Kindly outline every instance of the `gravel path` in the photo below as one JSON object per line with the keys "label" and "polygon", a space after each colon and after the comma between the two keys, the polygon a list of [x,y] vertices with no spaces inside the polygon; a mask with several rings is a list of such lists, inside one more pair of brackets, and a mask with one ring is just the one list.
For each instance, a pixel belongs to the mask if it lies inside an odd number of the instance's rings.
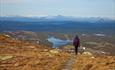
{"label": "gravel path", "polygon": [[72,65],[74,64],[75,60],[75,55],[72,55],[70,59],[66,62],[63,69],[61,70],[72,70]]}

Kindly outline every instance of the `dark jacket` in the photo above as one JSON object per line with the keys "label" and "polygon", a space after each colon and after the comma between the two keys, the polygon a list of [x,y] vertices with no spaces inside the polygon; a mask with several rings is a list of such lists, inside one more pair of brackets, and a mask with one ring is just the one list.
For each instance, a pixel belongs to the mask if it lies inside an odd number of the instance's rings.
{"label": "dark jacket", "polygon": [[80,41],[78,37],[79,36],[76,36],[73,41],[73,45],[78,47],[79,45],[80,47]]}

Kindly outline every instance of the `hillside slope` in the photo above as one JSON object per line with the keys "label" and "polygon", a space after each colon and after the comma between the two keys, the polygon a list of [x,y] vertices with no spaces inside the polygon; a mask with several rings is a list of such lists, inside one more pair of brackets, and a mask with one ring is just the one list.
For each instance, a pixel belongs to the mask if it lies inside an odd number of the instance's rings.
{"label": "hillside slope", "polygon": [[26,41],[22,41],[11,37],[8,35],[0,34],[0,70],[65,70],[84,70],[115,70],[115,56],[95,56],[90,53],[85,53],[77,55],[77,56],[72,53],[72,54],[67,51],[64,51],[67,49],[55,49],[48,47],[44,45],[34,44],[30,42]]}
{"label": "hillside slope", "polygon": [[0,70],[21,70],[19,69],[24,70],[59,70],[64,63],[66,62],[69,57],[69,54],[65,52],[63,52],[57,49],[54,49],[46,47],[43,45],[31,44],[33,43],[22,41],[16,40],[12,38],[8,37],[10,36],[0,35]]}
{"label": "hillside slope", "polygon": [[115,70],[115,56],[101,56],[95,57],[91,55],[81,54],[83,55],[79,55],[74,59],[76,59],[72,67],[72,70]]}

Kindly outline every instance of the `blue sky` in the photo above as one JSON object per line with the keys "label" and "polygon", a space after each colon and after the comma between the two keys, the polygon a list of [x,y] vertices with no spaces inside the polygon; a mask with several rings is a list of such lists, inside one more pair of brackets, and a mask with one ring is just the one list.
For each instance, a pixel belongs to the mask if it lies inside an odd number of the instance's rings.
{"label": "blue sky", "polygon": [[49,16],[58,15],[72,16],[79,17],[104,17],[115,18],[115,0],[0,0],[0,16],[44,16],[51,15]]}

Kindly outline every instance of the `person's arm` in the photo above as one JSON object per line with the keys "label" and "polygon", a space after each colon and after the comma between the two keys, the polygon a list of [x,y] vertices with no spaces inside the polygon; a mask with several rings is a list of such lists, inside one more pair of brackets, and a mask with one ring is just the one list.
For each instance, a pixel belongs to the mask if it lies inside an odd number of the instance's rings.
{"label": "person's arm", "polygon": [[73,42],[73,46],[75,46],[76,42],[74,38]]}
{"label": "person's arm", "polygon": [[80,39],[78,37],[77,41],[78,39],[78,47],[80,47]]}

